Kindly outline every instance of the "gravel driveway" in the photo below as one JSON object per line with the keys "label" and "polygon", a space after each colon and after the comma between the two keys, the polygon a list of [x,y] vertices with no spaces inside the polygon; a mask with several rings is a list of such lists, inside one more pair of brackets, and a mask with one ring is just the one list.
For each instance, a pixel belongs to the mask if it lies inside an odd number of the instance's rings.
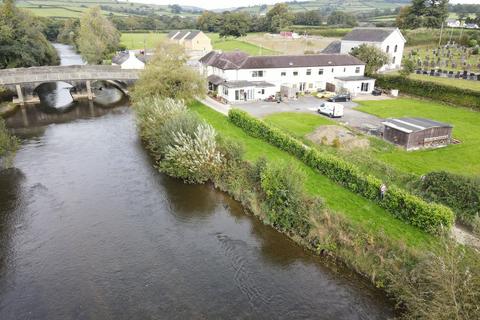
{"label": "gravel driveway", "polygon": [[[297,100],[292,100],[279,103],[273,102],[266,102],[262,101],[233,105],[232,107],[241,109],[256,117],[263,117],[273,113],[284,112],[301,112],[318,114],[316,111],[323,100],[309,96],[305,97],[302,97]],[[334,120],[352,127],[359,128],[363,128],[367,126],[372,127],[381,127],[381,123],[384,119],[352,109],[359,104],[352,101],[340,103],[344,106],[344,116],[341,118],[334,118]]]}

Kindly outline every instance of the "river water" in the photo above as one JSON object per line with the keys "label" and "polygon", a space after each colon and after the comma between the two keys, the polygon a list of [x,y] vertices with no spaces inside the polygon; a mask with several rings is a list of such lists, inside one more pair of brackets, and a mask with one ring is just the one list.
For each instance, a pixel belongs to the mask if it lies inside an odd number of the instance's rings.
{"label": "river water", "polygon": [[66,111],[46,114],[40,106],[31,106],[12,115],[6,122],[23,140],[12,169],[0,171],[0,320],[17,319],[385,319],[392,316],[391,307],[382,295],[345,270],[325,265],[320,258],[306,252],[279,233],[245,213],[239,204],[209,185],[188,185],[159,173],[153,166],[136,133],[134,118],[126,100],[111,108],[87,102],[76,103]]}

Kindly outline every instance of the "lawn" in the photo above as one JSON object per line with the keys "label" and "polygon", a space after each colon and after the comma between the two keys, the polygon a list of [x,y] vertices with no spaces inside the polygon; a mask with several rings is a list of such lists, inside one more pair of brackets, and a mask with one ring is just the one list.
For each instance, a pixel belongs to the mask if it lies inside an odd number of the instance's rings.
{"label": "lawn", "polygon": [[212,41],[212,45],[215,50],[221,50],[226,52],[238,50],[245,52],[251,55],[272,55],[276,54],[276,52],[256,45],[245,41],[240,39],[230,38],[223,39],[219,37],[219,34],[215,33],[209,33],[208,35]]}
{"label": "lawn", "polygon": [[383,232],[393,239],[402,241],[411,247],[426,248],[433,244],[434,238],[418,229],[402,222],[375,204],[358,195],[343,188],[304,164],[300,160],[261,140],[249,136],[245,132],[228,121],[227,117],[197,102],[190,107],[215,128],[218,132],[244,145],[246,159],[253,161],[263,156],[270,161],[287,161],[296,165],[306,173],[306,188],[310,193],[322,197],[329,208],[346,216],[351,223],[359,225],[376,234]]}
{"label": "lawn", "polygon": [[458,87],[464,89],[468,89],[478,91],[480,91],[480,81],[467,80],[451,78],[445,78],[429,76],[427,75],[411,74],[409,77],[413,79],[425,81],[433,82],[444,85],[448,85]]}
{"label": "lawn", "polygon": [[166,39],[166,33],[156,33],[150,32],[152,33],[122,33],[121,38],[121,44],[126,46],[129,49],[144,49],[146,45],[146,49],[154,49],[162,40]]}
{"label": "lawn", "polygon": [[263,120],[282,129],[299,138],[303,138],[307,134],[311,133],[318,127],[322,125],[337,125],[338,123],[326,118],[319,115],[303,113],[287,112],[280,113],[276,113],[265,117]]}
{"label": "lawn", "polygon": [[376,115],[383,118],[394,117],[422,117],[452,124],[454,126],[453,133],[454,137],[462,142],[456,145],[451,145],[445,148],[406,152],[399,148],[395,148],[390,151],[376,153],[377,158],[402,170],[418,174],[424,174],[431,171],[438,171],[443,170],[470,176],[480,176],[480,113],[466,109],[452,107],[429,101],[424,101],[413,99],[403,98],[394,100],[372,101],[359,101],[358,110]]}

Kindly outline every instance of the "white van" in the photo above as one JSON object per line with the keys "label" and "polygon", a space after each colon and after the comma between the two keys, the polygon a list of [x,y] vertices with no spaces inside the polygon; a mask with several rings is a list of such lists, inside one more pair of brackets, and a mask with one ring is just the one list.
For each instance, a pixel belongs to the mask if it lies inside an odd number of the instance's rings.
{"label": "white van", "polygon": [[321,114],[327,115],[332,118],[337,117],[342,117],[344,113],[344,107],[342,104],[330,102],[325,102],[321,104],[322,105],[318,108],[317,112]]}

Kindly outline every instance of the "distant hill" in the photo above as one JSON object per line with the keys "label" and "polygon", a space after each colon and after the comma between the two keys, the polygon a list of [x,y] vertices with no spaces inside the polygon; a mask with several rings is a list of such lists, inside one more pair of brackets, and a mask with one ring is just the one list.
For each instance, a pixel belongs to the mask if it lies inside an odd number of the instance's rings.
{"label": "distant hill", "polygon": [[29,10],[36,15],[40,16],[62,18],[77,17],[89,7],[96,6],[101,6],[103,11],[106,15],[110,14],[123,16],[134,15],[145,15],[153,13],[160,15],[168,15],[195,16],[201,14],[202,8],[187,6],[181,6],[179,11],[174,10],[173,6],[164,5],[146,4],[128,1],[114,0],[99,0],[101,1],[87,0],[74,1],[68,0],[16,0],[17,6]]}
{"label": "distant hill", "polygon": [[[323,11],[327,9],[331,11],[336,10],[340,10],[348,12],[363,12],[372,11],[376,9],[384,10],[385,9],[391,9],[409,4],[411,0],[314,0],[312,1],[291,1],[287,3],[292,11],[296,12],[300,11],[321,10]],[[269,5],[255,5],[257,6],[243,7],[230,10],[245,11],[254,14],[264,14],[273,6]]]}

